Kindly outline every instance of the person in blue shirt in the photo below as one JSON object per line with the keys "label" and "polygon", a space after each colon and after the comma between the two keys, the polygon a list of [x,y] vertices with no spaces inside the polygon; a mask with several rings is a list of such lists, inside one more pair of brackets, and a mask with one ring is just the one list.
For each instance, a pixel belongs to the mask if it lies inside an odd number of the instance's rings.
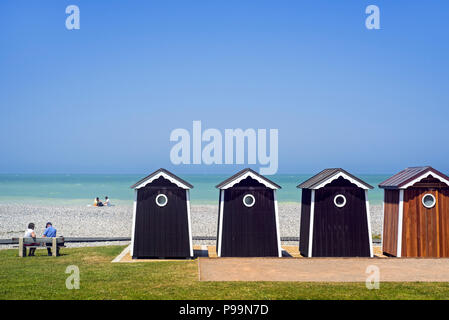
{"label": "person in blue shirt", "polygon": [[[44,230],[43,237],[56,237],[57,230],[53,227],[51,222],[47,222],[45,232]],[[51,256],[52,254],[51,247],[51,243],[47,243],[47,248],[48,256]],[[57,249],[56,255],[59,256],[59,247],[57,247],[56,251]]]}

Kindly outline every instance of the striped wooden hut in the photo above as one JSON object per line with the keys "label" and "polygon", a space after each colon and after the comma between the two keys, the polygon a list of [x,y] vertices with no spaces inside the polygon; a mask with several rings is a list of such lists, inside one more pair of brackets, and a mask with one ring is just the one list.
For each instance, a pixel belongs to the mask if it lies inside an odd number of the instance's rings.
{"label": "striped wooden hut", "polygon": [[449,257],[449,177],[429,166],[411,167],[402,171],[383,182],[378,186],[384,189],[384,207],[383,252],[388,255],[399,257]]}
{"label": "striped wooden hut", "polygon": [[276,190],[281,188],[279,185],[250,169],[244,169],[216,186],[220,190],[219,199],[219,211],[217,237],[217,255],[220,257],[281,257],[282,252],[280,240],[279,227],[278,209],[276,197]]}
{"label": "striped wooden hut", "polygon": [[334,168],[324,170],[297,186],[302,189],[301,217],[300,230],[300,243],[299,248],[302,255],[308,257],[351,257],[355,256],[368,257],[373,257],[372,240],[368,196],[368,190],[374,188],[341,168]]}
{"label": "striped wooden hut", "polygon": [[194,187],[187,182],[168,171],[161,168],[139,181],[131,187],[135,192],[131,252],[132,258],[184,258],[193,257],[192,235],[191,230],[190,209],[189,190]]}

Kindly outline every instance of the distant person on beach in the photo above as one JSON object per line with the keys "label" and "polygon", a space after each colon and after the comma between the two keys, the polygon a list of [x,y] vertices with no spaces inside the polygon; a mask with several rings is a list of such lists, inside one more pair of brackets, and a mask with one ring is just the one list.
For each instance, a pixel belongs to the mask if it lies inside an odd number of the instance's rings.
{"label": "distant person on beach", "polygon": [[[28,229],[25,231],[24,238],[36,238],[36,234],[34,230],[35,226],[35,224],[33,223],[29,223],[28,225]],[[34,255],[36,248],[31,248],[30,247],[28,256],[34,256]],[[24,245],[26,246],[37,245],[34,243],[30,244]],[[26,252],[25,250],[25,254],[26,256]]]}
{"label": "distant person on beach", "polygon": [[[57,230],[53,227],[51,222],[47,222],[45,232],[44,230],[43,237],[47,237],[51,238],[56,237]],[[52,244],[51,243],[47,243],[47,248],[48,256],[52,256],[52,253],[51,248]],[[59,256],[59,247],[57,247],[56,251],[56,255]]]}
{"label": "distant person on beach", "polygon": [[109,200],[108,196],[105,196],[105,200],[103,204],[105,205],[103,206],[111,206],[110,200]]}
{"label": "distant person on beach", "polygon": [[94,202],[94,206],[102,207],[103,205],[104,204],[100,201],[99,197],[97,197]]}

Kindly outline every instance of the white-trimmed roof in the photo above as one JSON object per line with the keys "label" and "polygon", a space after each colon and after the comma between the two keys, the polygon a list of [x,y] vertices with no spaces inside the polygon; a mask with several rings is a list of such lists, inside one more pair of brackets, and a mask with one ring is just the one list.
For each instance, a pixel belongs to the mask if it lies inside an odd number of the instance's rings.
{"label": "white-trimmed roof", "polygon": [[241,171],[222,182],[216,186],[216,188],[224,190],[232,187],[240,182],[245,179],[249,177],[257,181],[267,187],[271,189],[280,189],[281,187],[272,181],[259,174],[251,169],[248,168]]}
{"label": "white-trimmed roof", "polygon": [[430,176],[434,178],[439,180],[440,182],[445,183],[448,187],[449,185],[449,181],[445,178],[433,172],[426,172],[408,183],[400,187],[400,189],[406,189],[411,186],[412,186],[416,183]]}
{"label": "white-trimmed roof", "polygon": [[142,179],[132,186],[130,187],[133,189],[139,189],[144,187],[148,184],[161,177],[168,180],[179,187],[185,189],[191,189],[194,187],[193,186],[184,180],[178,177],[172,173],[165,169],[161,168],[146,177]]}
{"label": "white-trimmed roof", "polygon": [[390,189],[406,189],[411,186],[420,181],[430,176],[449,186],[449,177],[435,169],[429,166],[424,166],[420,167],[410,167],[405,169],[391,177],[385,181],[379,184],[379,188]]}
{"label": "white-trimmed roof", "polygon": [[354,184],[358,187],[366,190],[373,189],[373,187],[365,182],[344,170],[340,168],[334,168],[330,169],[326,169],[297,186],[299,188],[316,190],[321,188],[325,186],[338,178],[342,178],[349,181]]}

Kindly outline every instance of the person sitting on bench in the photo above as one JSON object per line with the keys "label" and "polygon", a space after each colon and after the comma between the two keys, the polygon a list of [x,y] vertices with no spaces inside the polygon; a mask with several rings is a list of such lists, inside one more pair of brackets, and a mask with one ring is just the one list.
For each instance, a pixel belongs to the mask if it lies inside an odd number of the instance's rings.
{"label": "person sitting on bench", "polygon": [[[51,222],[47,222],[45,232],[44,230],[43,237],[49,237],[53,238],[56,237],[57,230],[53,227]],[[52,252],[51,248],[52,244],[51,243],[47,243],[47,248],[48,256],[52,256]],[[59,256],[59,247],[57,247],[56,250],[56,256]]]}
{"label": "person sitting on bench", "polygon": [[[35,225],[34,223],[29,223],[28,228],[25,232],[24,237],[25,238],[36,238],[36,235],[34,231]],[[34,256],[34,255],[36,248],[31,248],[30,247],[28,256]],[[26,245],[27,246],[34,246],[39,244],[34,243]],[[26,248],[25,250],[25,257],[26,255]]]}

